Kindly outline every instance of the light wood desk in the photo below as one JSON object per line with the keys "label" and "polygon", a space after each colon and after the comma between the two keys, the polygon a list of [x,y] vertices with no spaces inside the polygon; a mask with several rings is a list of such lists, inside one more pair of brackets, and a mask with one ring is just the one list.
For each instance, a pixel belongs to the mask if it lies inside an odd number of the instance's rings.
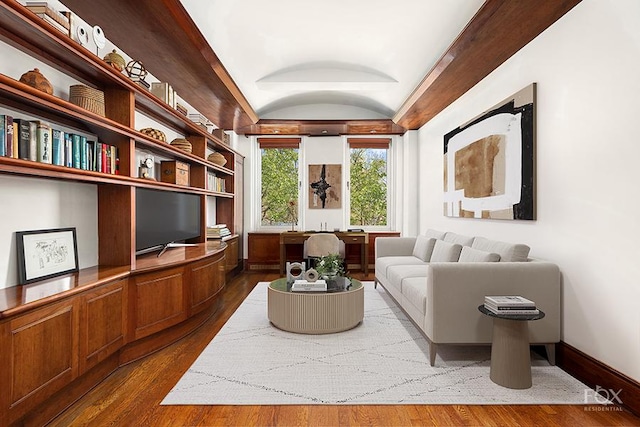
{"label": "light wood desk", "polygon": [[[368,254],[369,236],[367,232],[348,232],[333,232],[337,237],[345,243],[345,245],[354,244],[360,245],[361,249],[361,264],[365,275],[368,274]],[[306,240],[313,234],[319,234],[316,232],[282,232],[280,235],[280,271],[285,274],[286,258],[286,245],[303,245]]]}

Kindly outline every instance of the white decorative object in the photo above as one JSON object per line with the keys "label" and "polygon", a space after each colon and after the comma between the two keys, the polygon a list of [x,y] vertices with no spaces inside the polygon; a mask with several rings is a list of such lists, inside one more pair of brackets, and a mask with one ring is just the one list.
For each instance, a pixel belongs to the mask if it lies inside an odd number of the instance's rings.
{"label": "white decorative object", "polygon": [[76,26],[76,40],[83,46],[87,46],[89,42],[89,35],[87,29],[81,25]]}
{"label": "white decorative object", "polygon": [[304,279],[305,269],[305,263],[296,262],[290,263],[292,262],[286,262],[286,275],[288,283],[292,283],[296,280],[300,280]]}
{"label": "white decorative object", "polygon": [[318,280],[319,275],[317,271],[315,269],[311,268],[305,272],[304,276],[307,282],[316,282],[316,280]]}
{"label": "white decorative object", "polygon": [[97,25],[93,27],[93,31],[92,33],[93,39],[98,49],[104,48],[106,44],[106,38],[104,33],[102,29]]}

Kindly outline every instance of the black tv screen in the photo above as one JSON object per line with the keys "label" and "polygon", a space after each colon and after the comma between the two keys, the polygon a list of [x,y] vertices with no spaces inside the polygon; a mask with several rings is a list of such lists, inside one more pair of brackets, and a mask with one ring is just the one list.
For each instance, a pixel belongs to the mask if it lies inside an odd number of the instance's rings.
{"label": "black tv screen", "polygon": [[201,209],[201,200],[200,195],[142,188],[136,188],[136,202],[135,206],[136,214],[136,253],[140,254],[173,242],[181,242],[185,240],[199,237],[201,229],[200,215]]}

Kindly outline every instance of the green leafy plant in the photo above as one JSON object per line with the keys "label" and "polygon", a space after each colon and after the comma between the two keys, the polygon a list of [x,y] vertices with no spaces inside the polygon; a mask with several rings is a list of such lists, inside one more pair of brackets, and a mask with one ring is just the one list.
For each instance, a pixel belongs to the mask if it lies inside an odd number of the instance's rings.
{"label": "green leafy plant", "polygon": [[340,276],[344,275],[344,267],[343,260],[341,259],[339,254],[331,254],[317,258],[315,265],[315,269],[318,273],[320,277],[331,274],[336,274],[334,275]]}

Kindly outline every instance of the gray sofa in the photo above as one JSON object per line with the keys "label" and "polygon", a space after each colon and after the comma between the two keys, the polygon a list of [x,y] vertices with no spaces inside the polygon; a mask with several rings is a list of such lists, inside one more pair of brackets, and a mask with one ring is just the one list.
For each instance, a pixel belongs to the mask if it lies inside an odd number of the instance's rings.
{"label": "gray sofa", "polygon": [[546,314],[543,319],[529,322],[529,336],[531,344],[544,344],[551,364],[555,364],[555,345],[560,339],[561,282],[559,268],[555,264],[528,258],[529,247],[522,244],[515,244],[433,230],[428,230],[425,234],[415,237],[383,237],[375,239],[375,285],[381,284],[426,336],[430,345],[429,363],[434,366],[437,346],[443,344],[490,344],[492,336],[492,319],[484,315],[477,309],[487,295],[520,295],[533,301]]}

